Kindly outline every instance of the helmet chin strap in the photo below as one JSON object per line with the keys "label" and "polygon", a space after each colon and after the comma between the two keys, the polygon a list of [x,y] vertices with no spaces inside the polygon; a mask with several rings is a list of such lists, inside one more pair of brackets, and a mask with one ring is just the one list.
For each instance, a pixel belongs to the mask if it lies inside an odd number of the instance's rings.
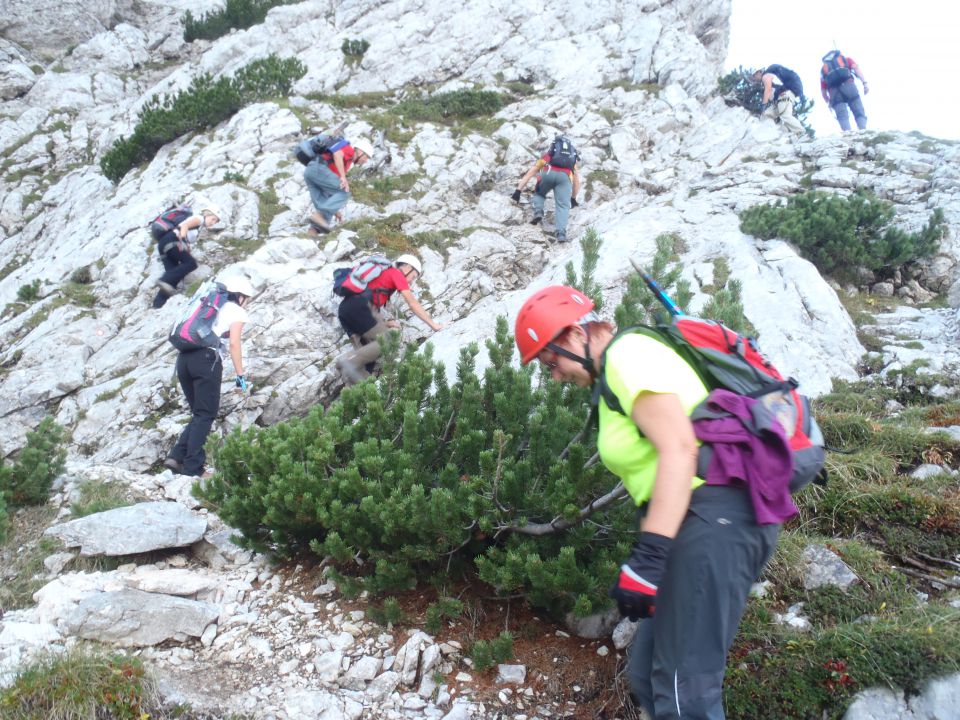
{"label": "helmet chin strap", "polygon": [[547,343],[546,347],[558,355],[574,361],[581,365],[590,375],[593,380],[597,375],[590,352],[589,338],[585,344],[585,356],[578,355],[552,342]]}

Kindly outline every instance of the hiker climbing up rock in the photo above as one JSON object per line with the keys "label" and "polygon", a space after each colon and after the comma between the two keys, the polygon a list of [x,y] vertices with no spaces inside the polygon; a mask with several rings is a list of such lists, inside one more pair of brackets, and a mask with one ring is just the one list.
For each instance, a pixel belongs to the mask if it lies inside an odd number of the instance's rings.
{"label": "hiker climbing up rock", "polygon": [[187,275],[199,266],[191,251],[191,245],[195,243],[202,231],[213,227],[221,221],[221,210],[213,204],[200,204],[199,214],[195,214],[190,206],[184,205],[168,210],[153,220],[150,225],[151,232],[157,243],[158,252],[165,271],[156,284],[159,289],[153,301],[153,308],[160,308],[166,303],[168,298],[178,292],[178,285]]}
{"label": "hiker climbing up rock", "polygon": [[842,54],[839,50],[832,50],[823,56],[820,75],[822,96],[832,109],[842,130],[848,132],[851,128],[848,110],[853,113],[858,130],[867,128],[867,117],[854,78],[859,78],[863,86],[864,95],[869,92],[869,85],[857,63],[851,58]]}
{"label": "hiker climbing up rock", "polygon": [[801,80],[797,73],[779,64],[773,64],[764,69],[756,71],[752,77],[753,81],[763,85],[763,94],[761,104],[761,117],[767,117],[779,121],[792,132],[798,135],[804,134],[804,128],[794,115],[794,105],[798,100],[803,101],[804,95]]}
{"label": "hiker climbing up rock", "polygon": [[511,196],[514,201],[519,203],[522,192],[530,180],[537,174],[537,179],[532,201],[533,209],[532,224],[538,224],[543,221],[545,199],[548,193],[553,192],[555,204],[556,228],[556,242],[568,242],[567,225],[570,208],[578,205],[576,199],[580,187],[579,164],[579,154],[569,139],[563,136],[557,136],[546,151],[533,165],[521,179]]}
{"label": "hiker climbing up rock", "polygon": [[384,320],[381,311],[394,292],[399,291],[413,313],[435,331],[443,328],[423,308],[409,287],[422,274],[422,265],[418,257],[405,253],[392,262],[378,255],[368,258],[352,268],[343,268],[335,273],[334,292],[343,297],[338,309],[338,317],[343,328],[350,338],[354,348],[338,357],[336,364],[347,386],[369,377],[381,352],[377,338],[390,329],[400,327],[396,320]]}
{"label": "hiker climbing up rock", "polygon": [[182,475],[203,476],[205,459],[204,445],[219,409],[224,357],[229,356],[235,371],[234,387],[241,392],[247,392],[249,388],[244,369],[241,335],[244,326],[249,320],[246,308],[255,291],[248,278],[242,275],[229,275],[218,281],[205,283],[197,292],[187,308],[175,324],[169,336],[170,341],[179,351],[176,363],[176,374],[192,414],[192,418],[164,462],[164,466]]}
{"label": "hiker climbing up rock", "polygon": [[309,222],[311,233],[329,233],[333,219],[342,220],[342,209],[350,199],[350,186],[347,175],[353,165],[362,165],[373,156],[373,148],[369,140],[361,138],[351,143],[342,137],[328,136],[319,136],[300,144],[304,155],[298,152],[297,157],[305,165],[304,176],[315,211],[311,214]]}
{"label": "hiker climbing up rock", "polygon": [[[538,359],[553,380],[597,389],[599,426],[597,445],[602,462],[618,477],[640,511],[639,537],[609,593],[624,616],[641,620],[629,651],[628,676],[635,699],[657,720],[723,720],[722,689],[727,652],[734,639],[750,589],[775,549],[781,523],[798,512],[790,497],[790,488],[810,482],[823,464],[823,449],[798,427],[789,441],[779,413],[765,412],[760,397],[799,399],[774,369],[769,371],[754,349],[744,347],[740,337],[720,325],[694,319],[674,320],[673,330],[690,334],[670,343],[660,329],[630,328],[615,336],[611,325],[595,315],[593,301],[574,287],[550,286],[531,295],[516,317],[515,338],[523,365]],[[753,398],[732,392],[721,383],[708,388],[708,373],[686,359],[704,347],[704,357],[723,356],[717,367],[743,367],[736,380],[762,378],[763,390]],[[676,316],[682,314],[671,301],[663,303]],[[702,442],[713,454],[699,450]]]}

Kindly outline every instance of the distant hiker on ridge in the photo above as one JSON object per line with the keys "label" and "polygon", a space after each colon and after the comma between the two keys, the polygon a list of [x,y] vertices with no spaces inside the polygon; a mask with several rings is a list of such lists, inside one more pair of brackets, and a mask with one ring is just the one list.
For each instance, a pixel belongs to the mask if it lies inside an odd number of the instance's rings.
{"label": "distant hiker on ridge", "polygon": [[353,165],[362,165],[373,156],[373,147],[369,140],[361,138],[351,143],[343,138],[336,138],[336,142],[329,145],[306,165],[304,176],[315,210],[311,215],[309,220],[311,232],[327,234],[331,228],[331,218],[342,220],[342,209],[350,199],[350,185],[346,175]]}
{"label": "distant hiker on ridge", "polygon": [[822,96],[834,112],[842,130],[848,132],[851,128],[847,108],[853,113],[858,130],[862,130],[867,128],[867,117],[854,78],[859,78],[863,86],[864,95],[869,92],[869,86],[860,68],[852,58],[845,56],[838,50],[833,50],[823,56],[820,75]]}
{"label": "distant hiker on ridge", "polygon": [[[761,117],[767,117],[775,120],[779,119],[782,124],[795,134],[800,135],[804,134],[804,128],[794,115],[794,105],[798,100],[802,101],[804,97],[801,81],[797,73],[779,64],[773,64],[766,68],[755,72],[752,77],[753,82],[763,84],[763,94],[761,104]],[[779,80],[779,84],[775,84],[775,80]]]}
{"label": "distant hiker on ridge", "polygon": [[571,142],[565,136],[557,135],[547,150],[533,165],[521,179],[511,197],[515,202],[520,203],[521,193],[534,175],[538,175],[532,201],[533,209],[532,224],[539,224],[543,219],[545,199],[548,193],[553,192],[555,203],[556,231],[556,242],[561,243],[568,242],[567,231],[568,216],[571,207],[577,207],[576,197],[580,188],[579,163],[579,154]]}

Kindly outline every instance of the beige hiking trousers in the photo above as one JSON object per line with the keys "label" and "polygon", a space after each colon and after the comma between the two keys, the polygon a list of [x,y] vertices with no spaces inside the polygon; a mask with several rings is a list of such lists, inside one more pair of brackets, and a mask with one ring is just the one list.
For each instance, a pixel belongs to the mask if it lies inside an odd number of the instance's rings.
{"label": "beige hiking trousers", "polygon": [[775,120],[779,119],[783,125],[795,134],[800,135],[805,133],[803,126],[794,115],[794,104],[797,99],[793,92],[786,89],[763,113],[763,117],[768,117]]}
{"label": "beige hiking trousers", "polygon": [[379,359],[381,352],[377,338],[389,330],[387,325],[378,309],[371,305],[371,313],[377,322],[371,329],[359,336],[351,334],[350,338],[353,348],[339,356],[336,361],[336,365],[343,378],[345,385],[353,385],[369,377],[371,373],[368,368]]}

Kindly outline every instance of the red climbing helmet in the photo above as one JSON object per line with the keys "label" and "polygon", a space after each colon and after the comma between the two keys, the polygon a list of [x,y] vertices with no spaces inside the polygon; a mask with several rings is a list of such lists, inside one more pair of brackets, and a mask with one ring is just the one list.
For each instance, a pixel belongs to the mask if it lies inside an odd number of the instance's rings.
{"label": "red climbing helmet", "polygon": [[592,311],[595,302],[574,287],[556,285],[538,291],[526,301],[518,313],[515,325],[515,339],[521,358],[521,363],[525,365],[535,358],[550,342],[566,328],[574,324]]}

